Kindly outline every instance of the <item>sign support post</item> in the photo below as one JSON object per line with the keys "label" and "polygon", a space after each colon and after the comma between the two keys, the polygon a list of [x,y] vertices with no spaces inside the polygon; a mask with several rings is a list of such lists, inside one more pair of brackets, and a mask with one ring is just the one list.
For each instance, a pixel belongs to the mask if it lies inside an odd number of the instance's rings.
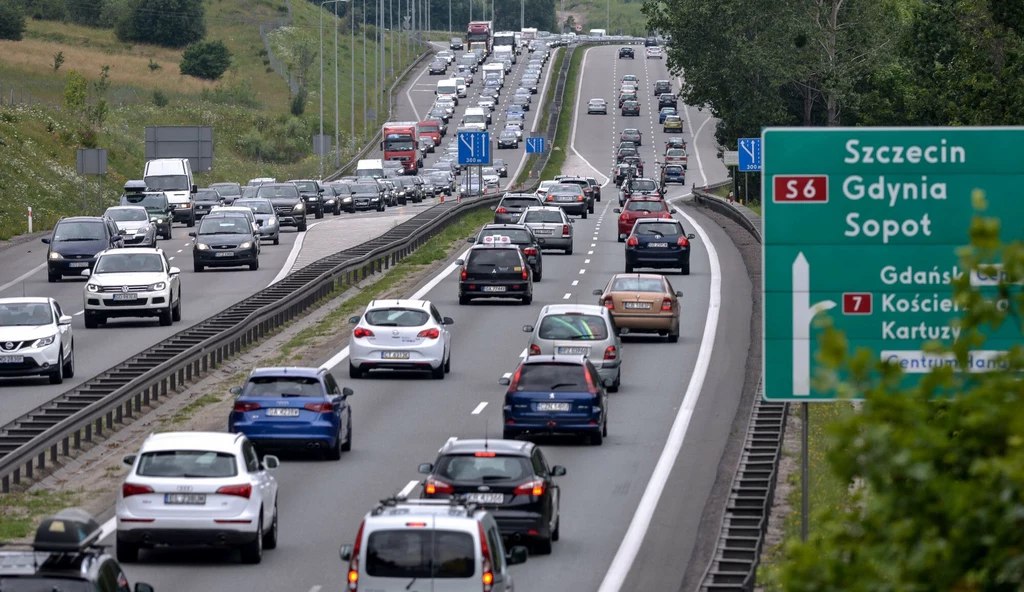
{"label": "sign support post", "polygon": [[808,535],[809,523],[809,444],[809,409],[807,401],[801,404],[802,433],[801,436],[802,443],[801,448],[801,538],[802,542],[806,542]]}

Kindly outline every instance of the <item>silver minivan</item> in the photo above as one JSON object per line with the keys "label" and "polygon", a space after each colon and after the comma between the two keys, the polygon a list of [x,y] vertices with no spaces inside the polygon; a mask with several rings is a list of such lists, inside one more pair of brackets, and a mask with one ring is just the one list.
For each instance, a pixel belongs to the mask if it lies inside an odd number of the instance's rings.
{"label": "silver minivan", "polygon": [[578,304],[556,304],[543,307],[535,325],[524,325],[523,331],[531,334],[527,355],[582,355],[588,358],[598,371],[609,392],[617,392],[621,382],[622,344],[609,310],[602,306]]}
{"label": "silver minivan", "polygon": [[560,249],[570,256],[573,252],[573,223],[561,207],[545,206],[539,207],[528,207],[522,214],[517,223],[528,226],[537,237],[539,244],[546,249]]}
{"label": "silver minivan", "polygon": [[365,516],[359,528],[354,545],[341,545],[340,557],[348,566],[347,583],[358,585],[358,589],[376,592],[479,592],[483,589],[495,592],[511,592],[514,588],[509,566],[524,563],[528,556],[527,548],[520,546],[512,547],[507,553],[497,525],[491,514],[474,504],[453,500],[408,500],[401,498],[391,498],[383,501]]}

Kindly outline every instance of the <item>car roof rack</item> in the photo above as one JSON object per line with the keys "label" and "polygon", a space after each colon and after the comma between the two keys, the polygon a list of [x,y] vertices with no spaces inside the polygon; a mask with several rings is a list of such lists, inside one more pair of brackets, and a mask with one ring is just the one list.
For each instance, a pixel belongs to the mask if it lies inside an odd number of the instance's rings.
{"label": "car roof rack", "polygon": [[468,516],[472,516],[476,512],[482,510],[478,503],[468,501],[466,494],[455,494],[446,499],[409,499],[404,496],[397,495],[386,498],[380,500],[378,504],[373,510],[371,514],[375,516],[379,515],[391,508],[395,508],[401,505],[429,507],[442,507],[446,506],[456,508],[461,508],[465,510]]}

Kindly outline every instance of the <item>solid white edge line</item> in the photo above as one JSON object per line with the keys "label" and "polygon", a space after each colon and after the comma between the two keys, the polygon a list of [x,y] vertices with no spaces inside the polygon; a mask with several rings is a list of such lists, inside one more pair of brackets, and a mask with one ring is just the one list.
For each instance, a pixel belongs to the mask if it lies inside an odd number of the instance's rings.
{"label": "solid white edge line", "polygon": [[48,265],[45,262],[30,270],[24,274],[7,283],[0,286],[0,293],[11,287],[25,280],[34,274],[45,268]]}
{"label": "solid white edge line", "polygon": [[620,546],[610,565],[598,592],[619,592],[625,581],[645,538],[657,507],[684,441],[707,375],[717,332],[721,303],[721,286],[722,282],[720,262],[717,252],[708,235],[696,220],[674,205],[673,209],[685,218],[696,230],[708,253],[711,272],[711,280],[709,288],[709,305],[703,334],[692,374],[681,404],[661,454]]}
{"label": "solid white edge line", "polygon": [[[575,141],[577,126],[579,119],[579,108],[581,93],[579,93],[581,85],[578,80],[578,85],[573,108],[573,123],[570,138],[570,148],[574,154],[584,162],[587,166],[591,168],[598,177],[604,179],[600,187],[604,187],[612,180],[603,174],[578,152],[575,146]],[[580,82],[585,72],[586,63],[589,51],[596,48],[592,47],[584,51],[580,69]]]}
{"label": "solid white edge line", "polygon": [[396,497],[402,498],[403,497],[407,498],[412,491],[419,483],[416,479],[407,483],[398,493]]}
{"label": "solid white edge line", "polygon": [[479,415],[488,404],[487,400],[480,403],[476,406],[476,408],[470,413],[474,415]]}
{"label": "solid white edge line", "polygon": [[301,251],[302,246],[309,231],[321,222],[315,222],[308,225],[305,232],[299,233],[285,262],[280,271],[268,285],[268,287],[277,283],[285,278],[291,271]]}
{"label": "solid white edge line", "polygon": [[101,532],[100,537],[97,541],[102,541],[108,537],[115,532],[116,528],[116,516],[111,518],[101,525],[100,532]]}
{"label": "solid white edge line", "polygon": [[[435,287],[456,270],[460,267],[453,262],[453,263],[439,272],[427,283],[409,298],[414,300],[421,299]],[[346,346],[319,367],[322,369],[330,370],[341,363],[349,354],[349,347]],[[468,249],[461,254],[459,258],[465,258],[470,250]]]}
{"label": "solid white edge line", "polygon": [[413,84],[408,87],[405,94],[415,116],[417,122],[421,120],[418,110],[415,106],[414,102],[412,99],[410,92],[419,82],[423,75],[428,72],[430,66],[429,63],[427,65],[420,73],[413,82]]}

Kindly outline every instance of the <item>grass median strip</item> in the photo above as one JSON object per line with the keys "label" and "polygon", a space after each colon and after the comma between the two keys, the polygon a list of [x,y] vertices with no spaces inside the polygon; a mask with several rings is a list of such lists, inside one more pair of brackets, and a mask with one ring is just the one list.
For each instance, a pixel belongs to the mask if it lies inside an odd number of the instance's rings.
{"label": "grass median strip", "polygon": [[63,509],[77,504],[78,497],[77,493],[69,491],[54,492],[46,491],[33,491],[25,493],[4,495],[3,503],[0,507],[0,543],[8,542],[25,538],[35,529],[40,517],[51,515]]}
{"label": "grass median strip", "polygon": [[[561,68],[565,55],[565,51],[561,49],[556,49],[551,63],[549,67],[552,74],[544,94],[543,99],[538,111],[542,115],[536,128],[539,133],[544,134],[549,124],[550,112],[549,108],[554,96],[555,88],[557,85],[557,75]],[[528,182],[530,173],[537,160],[543,155],[533,155],[528,158],[523,170],[519,177],[515,182],[518,185],[522,185]]]}
{"label": "grass median strip", "polygon": [[579,91],[577,84],[583,56],[591,45],[584,45],[577,48],[573,53],[566,77],[561,104],[562,108],[549,158],[540,176],[541,179],[549,179],[561,173],[569,143],[569,136],[575,111],[574,107],[576,98]]}

